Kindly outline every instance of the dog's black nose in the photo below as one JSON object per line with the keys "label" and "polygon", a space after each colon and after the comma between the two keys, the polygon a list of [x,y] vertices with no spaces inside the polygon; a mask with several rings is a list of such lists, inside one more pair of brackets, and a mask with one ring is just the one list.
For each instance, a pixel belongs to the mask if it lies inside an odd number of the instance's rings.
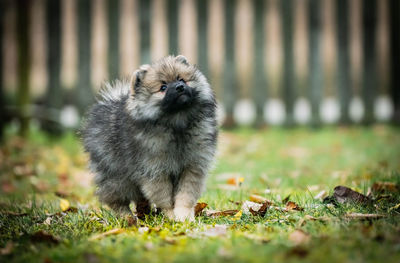
{"label": "dog's black nose", "polygon": [[180,83],[176,85],[176,91],[180,93],[184,91],[185,90],[185,86],[182,84]]}

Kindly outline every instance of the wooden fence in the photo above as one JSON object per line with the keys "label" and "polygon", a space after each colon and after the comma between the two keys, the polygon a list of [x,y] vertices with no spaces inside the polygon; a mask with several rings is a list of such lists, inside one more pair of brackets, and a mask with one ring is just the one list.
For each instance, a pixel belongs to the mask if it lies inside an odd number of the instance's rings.
{"label": "wooden fence", "polygon": [[39,119],[46,130],[57,132],[64,126],[71,127],[78,125],[79,117],[93,101],[94,95],[103,81],[129,76],[138,66],[169,54],[183,54],[207,75],[216,93],[219,103],[219,115],[226,125],[240,124],[245,125],[280,125],[336,123],[368,123],[393,120],[398,123],[400,119],[399,51],[400,1],[395,0],[93,0],[0,0],[0,100],[1,128],[11,119],[18,119],[22,131],[26,131],[31,118]]}

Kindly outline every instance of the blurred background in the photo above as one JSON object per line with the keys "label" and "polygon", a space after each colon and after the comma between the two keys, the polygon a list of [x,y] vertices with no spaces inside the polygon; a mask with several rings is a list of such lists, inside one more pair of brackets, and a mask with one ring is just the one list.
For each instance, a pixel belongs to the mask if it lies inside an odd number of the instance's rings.
{"label": "blurred background", "polygon": [[399,38],[400,18],[400,1],[394,0],[152,0],[0,0],[0,131],[10,123],[17,126],[23,136],[33,124],[53,134],[78,127],[81,116],[94,101],[94,97],[103,82],[119,78],[129,78],[131,73],[141,65],[170,54],[183,54],[207,76],[215,91],[219,102],[219,120],[226,127],[239,125],[260,127],[268,125],[292,126],[296,125],[369,124],[379,122],[400,123],[400,42]]}

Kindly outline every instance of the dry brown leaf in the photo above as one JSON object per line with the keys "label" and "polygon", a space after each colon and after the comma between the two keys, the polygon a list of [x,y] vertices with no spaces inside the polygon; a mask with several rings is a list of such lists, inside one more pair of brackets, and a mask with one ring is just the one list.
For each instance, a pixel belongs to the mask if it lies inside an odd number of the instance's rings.
{"label": "dry brown leaf", "polygon": [[129,227],[133,226],[137,226],[138,220],[136,219],[139,219],[135,216],[129,215],[128,214],[125,218]]}
{"label": "dry brown leaf", "polygon": [[250,198],[250,201],[258,203],[263,203],[267,201],[267,199],[259,195],[253,194],[251,194],[249,200]]}
{"label": "dry brown leaf", "polygon": [[282,201],[283,204],[286,204],[289,200],[291,195],[289,193],[289,195],[285,197]]}
{"label": "dry brown leaf", "polygon": [[378,219],[386,217],[386,215],[380,214],[372,214],[354,213],[349,213],[345,215],[346,218],[353,219]]}
{"label": "dry brown leaf", "polygon": [[231,177],[233,178],[228,178],[226,182],[228,185],[232,185],[239,186],[244,182],[244,178],[242,177]]}
{"label": "dry brown leaf", "polygon": [[207,204],[205,203],[197,203],[194,209],[195,213],[195,216],[200,216],[203,210],[203,209],[207,207]]}
{"label": "dry brown leaf", "polygon": [[270,204],[268,202],[264,202],[266,203],[263,203],[261,207],[256,211],[255,211],[251,208],[249,209],[250,213],[254,216],[259,216],[264,217],[268,208],[270,207]]}
{"label": "dry brown leaf", "polygon": [[286,209],[289,211],[295,210],[298,211],[304,211],[304,208],[303,208],[299,206],[294,202],[290,201],[289,200],[286,204]]}
{"label": "dry brown leaf", "polygon": [[400,189],[399,185],[395,184],[397,183],[389,182],[375,182],[372,186],[371,190],[375,193],[389,192],[394,193],[398,192]]}
{"label": "dry brown leaf", "polygon": [[121,228],[116,228],[111,230],[110,230],[103,233],[97,234],[94,235],[89,238],[89,241],[97,240],[111,235],[117,235],[125,232],[125,230]]}
{"label": "dry brown leaf", "polygon": [[40,230],[31,235],[31,240],[34,242],[43,242],[57,244],[60,242],[60,238],[53,235],[42,230]]}
{"label": "dry brown leaf", "polygon": [[204,212],[207,214],[205,215],[210,217],[227,216],[232,216],[238,213],[240,211],[238,210],[228,210],[220,211],[212,210],[208,210]]}
{"label": "dry brown leaf", "polygon": [[307,244],[310,240],[311,238],[309,234],[301,230],[296,230],[290,234],[288,238],[288,239],[296,245],[300,245]]}
{"label": "dry brown leaf", "polygon": [[249,201],[244,201],[241,207],[242,210],[244,214],[250,214],[250,208],[254,211],[258,211],[261,207],[263,205],[255,202]]}
{"label": "dry brown leaf", "polygon": [[356,202],[366,204],[370,202],[371,200],[366,196],[347,187],[343,186],[337,186],[334,188],[334,192],[333,197],[336,201],[340,203],[351,202]]}

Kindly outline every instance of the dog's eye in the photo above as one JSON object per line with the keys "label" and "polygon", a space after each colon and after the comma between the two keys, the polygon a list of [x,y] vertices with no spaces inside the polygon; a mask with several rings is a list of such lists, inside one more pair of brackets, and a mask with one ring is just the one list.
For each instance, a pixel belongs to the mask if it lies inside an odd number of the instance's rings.
{"label": "dog's eye", "polygon": [[162,85],[160,88],[160,91],[164,92],[167,88],[167,86],[166,85]]}
{"label": "dog's eye", "polygon": [[179,78],[178,76],[178,81],[186,83],[186,82],[183,78]]}

